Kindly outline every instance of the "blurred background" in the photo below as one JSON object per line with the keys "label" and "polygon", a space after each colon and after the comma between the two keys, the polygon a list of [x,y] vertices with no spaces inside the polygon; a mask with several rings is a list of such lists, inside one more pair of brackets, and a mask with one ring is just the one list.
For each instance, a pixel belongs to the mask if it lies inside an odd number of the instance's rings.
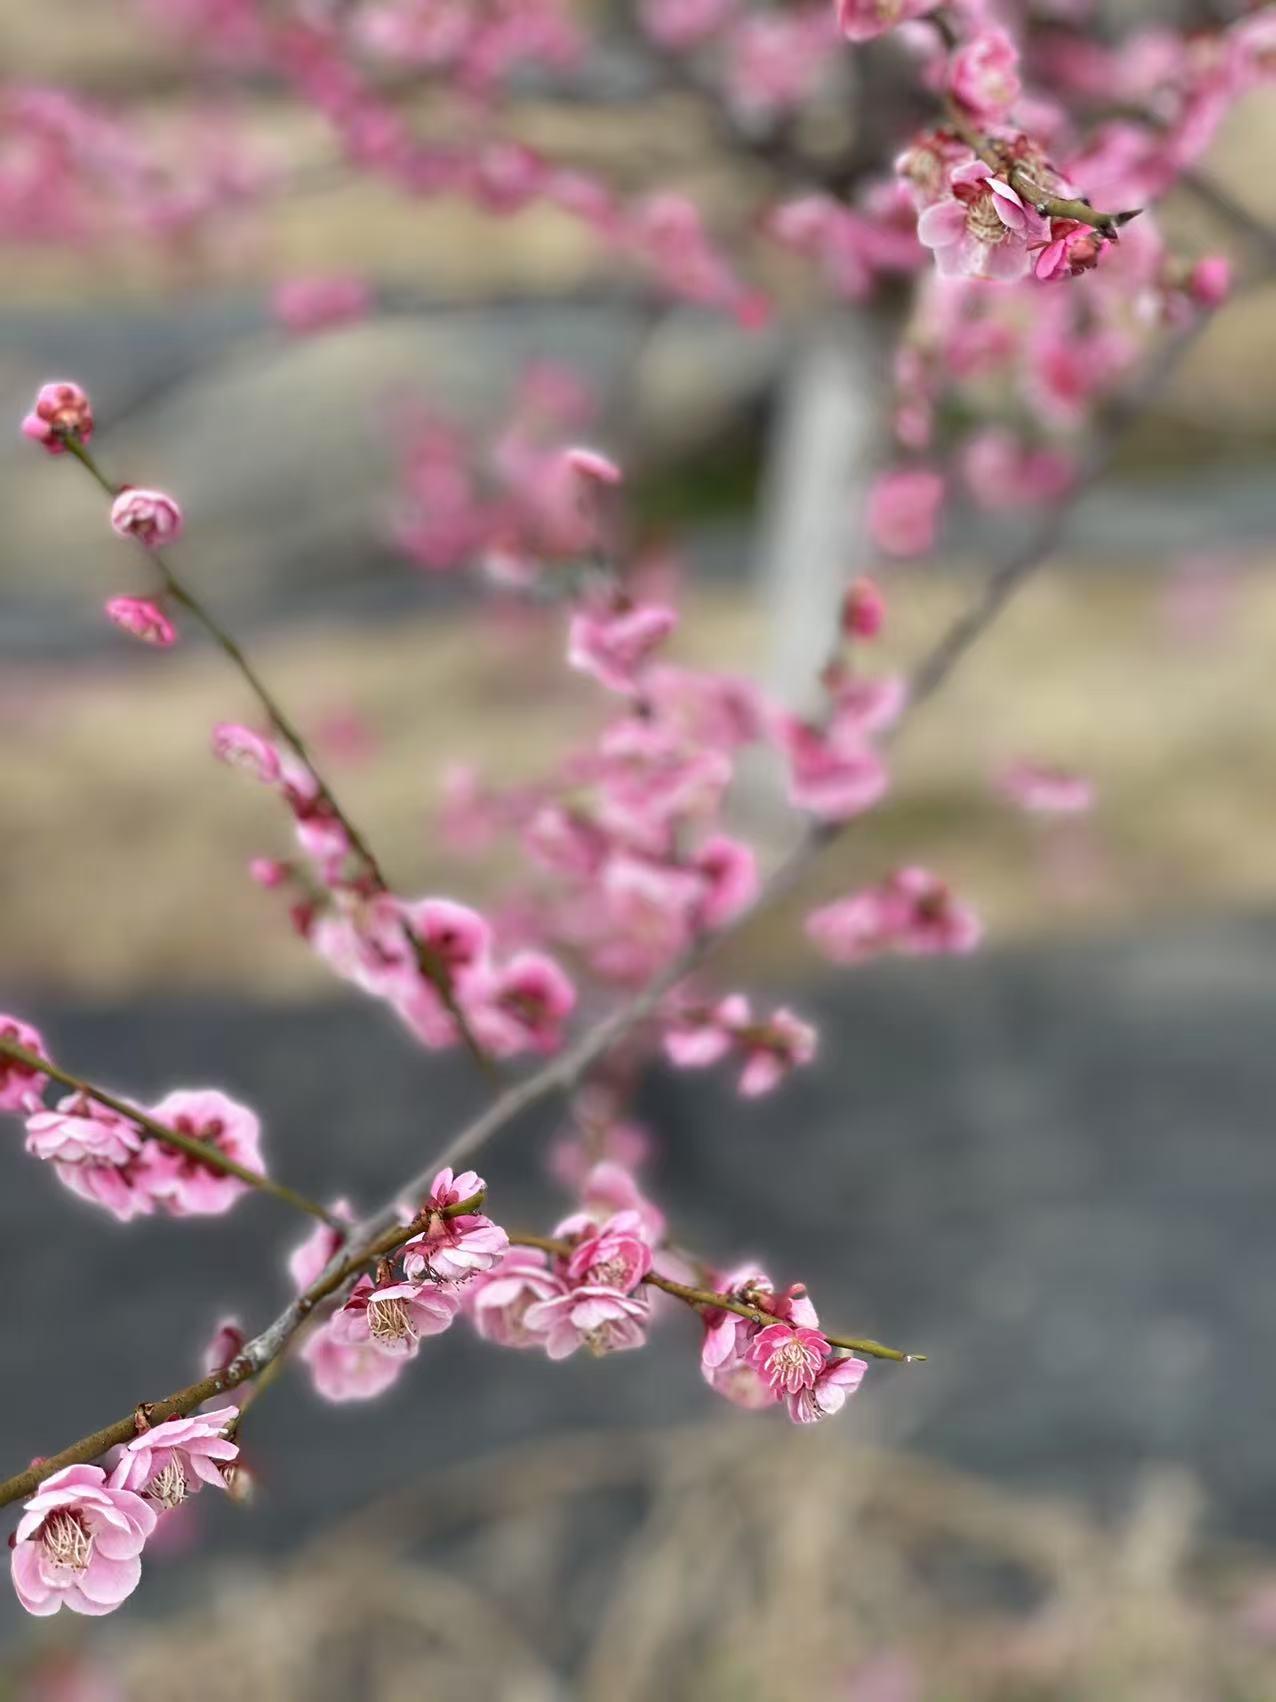
{"label": "blurred background", "polygon": [[[1070,521],[1064,544],[899,749],[892,799],[827,859],[800,894],[732,945],[722,974],[819,1022],[821,1057],[769,1100],[739,1102],[725,1079],[650,1071],[633,1110],[652,1141],[647,1182],[686,1241],[722,1261],[757,1252],[780,1281],[804,1277],[839,1324],[929,1352],[925,1368],[873,1368],[853,1409],[815,1435],[716,1407],[698,1379],[689,1320],[669,1317],[646,1354],[555,1367],[451,1334],[381,1403],[328,1408],[291,1372],[252,1416],[253,1505],[192,1506],[126,1611],[108,1622],[31,1621],[0,1600],[0,1697],[501,1698],[846,1698],[850,1702],[1257,1702],[1276,1695],[1276,1238],[1272,1234],[1276,900],[1273,655],[1276,650],[1276,291],[1254,284],[1218,317]],[[762,328],[651,298],[558,211],[494,218],[450,197],[413,203],[341,168],[319,123],[267,84],[206,72],[142,10],[105,0],[0,0],[0,68],[15,85],[70,85],[218,184],[213,219],[174,217],[164,242],[48,240],[29,220],[0,220],[0,417],[17,423],[41,380],[74,377],[95,397],[101,457],[114,476],[179,494],[188,516],[182,563],[304,726],[401,889],[491,901],[511,864],[452,844],[441,800],[458,764],[504,785],[531,778],[598,721],[597,693],[561,669],[561,615],[487,604],[413,552],[403,504],[413,430],[442,418],[478,441],[501,426],[531,373],[573,374],[581,435],[625,462],[635,549],[685,586],[677,661],[749,674],[801,705],[838,588],[874,561],[856,513],[883,404],[882,350],[904,316],[903,295],[840,307],[774,255],[753,256],[780,308]],[[339,989],[244,870],[283,838],[273,801],[208,761],[209,726],[251,713],[222,659],[196,640],[152,654],[102,620],[105,596],[142,590],[136,557],[107,532],[93,485],[13,432],[0,450],[0,1005],[35,1021],[70,1066],[136,1097],[211,1082],[262,1110],[271,1165],[321,1197],[376,1201],[484,1099],[461,1058],[423,1055],[385,1015]],[[187,1376],[221,1316],[261,1322],[285,1299],[293,1224],[263,1198],[211,1223],[105,1223],[23,1156],[16,1131],[0,1153],[0,1249],[11,1297],[0,1326],[0,1446],[7,1471]],[[617,50],[562,99],[533,82],[507,114],[510,135],[637,188],[676,184],[747,240],[768,163],[724,139],[704,101]],[[801,915],[903,859],[938,869],[986,920],[989,946],[970,962],[874,965],[832,976],[803,941]],[[959,512],[933,565],[889,568],[887,657],[902,667],[922,652],[1021,523]],[[553,1110],[511,1129],[486,1156],[506,1221],[545,1224],[564,1204],[545,1157],[564,1132]],[[1276,223],[1276,101],[1238,103],[1205,165],[1258,218]],[[282,280],[355,271],[376,289],[376,310],[314,338],[291,335],[270,303]],[[1009,809],[988,777],[1025,753],[1088,775],[1098,798],[1089,817],[1046,822]],[[791,835],[771,774],[745,775],[739,818],[773,860]],[[1264,248],[1185,194],[1164,210],[1170,231],[1261,261]],[[809,1179],[801,1221],[776,1206],[776,1170]],[[246,156],[214,157],[223,104]],[[802,453],[834,432],[843,457]],[[285,187],[249,195],[253,172]]]}

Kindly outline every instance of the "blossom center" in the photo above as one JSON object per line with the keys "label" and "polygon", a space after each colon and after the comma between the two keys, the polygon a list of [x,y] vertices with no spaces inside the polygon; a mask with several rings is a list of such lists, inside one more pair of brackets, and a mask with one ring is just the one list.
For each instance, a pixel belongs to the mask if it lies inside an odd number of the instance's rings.
{"label": "blossom center", "polygon": [[368,1327],[373,1338],[382,1341],[399,1341],[416,1336],[408,1308],[403,1299],[395,1297],[389,1299],[369,1302],[367,1310]]}
{"label": "blossom center", "polygon": [[997,244],[1006,239],[1009,232],[996,211],[996,198],[990,191],[979,195],[969,203],[966,213],[966,226],[971,237],[978,242],[987,245]]}
{"label": "blossom center", "polygon": [[79,1514],[65,1510],[57,1510],[45,1522],[41,1534],[41,1543],[51,1565],[80,1573],[87,1568],[92,1557],[95,1540]]}
{"label": "blossom center", "polygon": [[161,1470],[152,1477],[146,1486],[145,1493],[147,1499],[166,1510],[170,1510],[184,1501],[189,1490],[179,1455],[173,1453]]}

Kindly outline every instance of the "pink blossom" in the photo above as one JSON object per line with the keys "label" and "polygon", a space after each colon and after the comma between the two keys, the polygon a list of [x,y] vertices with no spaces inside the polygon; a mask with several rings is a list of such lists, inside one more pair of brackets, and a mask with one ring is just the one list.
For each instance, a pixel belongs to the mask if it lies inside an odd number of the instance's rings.
{"label": "pink blossom", "polygon": [[734,1404],[747,1410],[758,1411],[775,1404],[780,1397],[778,1391],[748,1359],[749,1345],[760,1329],[757,1324],[725,1309],[705,1310],[703,1316],[708,1327],[702,1348],[701,1371],[703,1378],[713,1390]]}
{"label": "pink blossom", "polygon": [[937,268],[941,277],[974,277],[1006,282],[1017,280],[1028,272],[1030,260],[1029,245],[1044,241],[1047,229],[1044,219],[1022,201],[1018,193],[983,161],[975,158],[950,170],[947,195],[925,208],[919,216],[917,234],[922,244],[935,252]]}
{"label": "pink blossom", "polygon": [[777,1391],[789,1396],[812,1389],[831,1349],[827,1339],[816,1329],[777,1322],[761,1329],[750,1343],[746,1356],[749,1364],[759,1371]]}
{"label": "pink blossom", "polygon": [[970,434],[962,451],[962,472],[979,506],[995,511],[1058,502],[1069,491],[1077,473],[1074,460],[1066,451],[1049,447],[1030,448],[1011,432],[992,427]]}
{"label": "pink blossom", "polygon": [[176,641],[177,633],[172,623],[155,602],[145,599],[121,596],[110,599],[105,606],[105,612],[114,625],[143,642],[159,647],[169,647]]}
{"label": "pink blossom", "polygon": [[924,869],[911,867],[898,870],[883,882],[813,912],[807,919],[806,933],[831,961],[844,965],[857,964],[890,950],[907,955],[965,954],[977,948],[983,931],[975,912],[955,899],[947,885]]}
{"label": "pink blossom", "polygon": [[870,640],[877,637],[884,626],[886,614],[885,598],[874,580],[863,577],[856,580],[848,589],[843,598],[841,613],[842,631],[847,638]]}
{"label": "pink blossom", "polygon": [[747,1098],[758,1097],[773,1090],[796,1067],[809,1063],[816,1056],[817,1032],[785,1008],[778,1008],[767,1022],[749,1029],[743,1037],[745,1060],[738,1086],[740,1094]]}
{"label": "pink blossom", "polygon": [[1006,766],[996,778],[997,789],[1011,801],[1029,813],[1059,815],[1084,814],[1093,807],[1094,791],[1092,783],[1082,775],[1041,763],[1020,759]]}
{"label": "pink blossom", "polygon": [[653,1254],[641,1215],[635,1211],[625,1211],[617,1214],[578,1242],[567,1261],[566,1276],[572,1284],[615,1289],[627,1294],[632,1292],[651,1269]]}
{"label": "pink blossom", "polygon": [[66,439],[73,436],[86,445],[93,436],[94,421],[91,403],[87,393],[72,381],[52,381],[41,385],[32,409],[23,420],[21,428],[24,435],[42,445],[50,455],[66,454]]}
{"label": "pink blossom", "polygon": [[696,45],[718,32],[737,10],[739,0],[640,0],[639,17],[643,30],[663,49],[678,52]]}
{"label": "pink blossom", "polygon": [[455,1317],[460,1303],[454,1290],[429,1283],[401,1282],[377,1287],[366,1274],[360,1278],[341,1308],[333,1315],[329,1327],[336,1342],[350,1348],[369,1347],[381,1355],[394,1358],[410,1358],[416,1355],[421,1338],[445,1332]]}
{"label": "pink blossom", "polygon": [[940,474],[929,468],[893,468],[875,479],[869,495],[868,524],[873,541],[882,552],[895,557],[912,558],[927,554],[934,546],[938,522],[945,494],[944,480]]}
{"label": "pink blossom", "polygon": [[[298,1293],[303,1293],[318,1279],[345,1243],[346,1237],[342,1230],[321,1221],[306,1239],[289,1254],[288,1268],[292,1282]],[[333,1214],[347,1222],[353,1222],[353,1214],[348,1201],[339,1198],[332,1207]]]}
{"label": "pink blossom", "polygon": [[557,1050],[562,1044],[564,1022],[576,1004],[576,991],[570,979],[554,960],[541,952],[525,951],[514,954],[504,966],[488,971],[473,987],[469,1014],[480,1043],[495,1056],[504,1057],[529,1048],[546,1054]]}
{"label": "pink blossom", "polygon": [[1101,255],[1110,244],[1109,239],[1092,226],[1073,219],[1055,217],[1050,220],[1048,237],[1032,245],[1038,251],[1033,268],[1034,274],[1040,281],[1047,282],[1077,276],[1094,269]]}
{"label": "pink blossom", "polygon": [[26,1505],[14,1536],[11,1561],[13,1583],[21,1605],[32,1615],[50,1616],[64,1605],[80,1615],[101,1616],[114,1610],[134,1591],[140,1579],[142,1548],[158,1522],[153,1508],[131,1490],[112,1488],[102,1467],[84,1464],[68,1466],[46,1478]]}
{"label": "pink blossom", "polygon": [[564,465],[571,471],[586,480],[602,486],[616,487],[623,482],[623,473],[617,463],[599,451],[583,446],[575,446],[564,450],[562,458]]}
{"label": "pink blossom", "polygon": [[530,1305],[523,1317],[527,1329],[544,1338],[548,1358],[556,1360],[568,1357],[584,1344],[595,1356],[644,1346],[649,1309],[648,1301],[607,1286],[584,1286]]}
{"label": "pink blossom", "polygon": [[538,1249],[512,1247],[497,1269],[476,1275],[463,1291],[463,1303],[480,1337],[504,1347],[528,1348],[545,1346],[543,1335],[529,1328],[526,1319],[528,1309],[537,1303],[566,1294],[567,1290],[563,1280],[549,1270],[547,1255]]}
{"label": "pink blossom", "polygon": [[[170,1093],[149,1111],[157,1122],[204,1143],[243,1166],[261,1172],[260,1123],[255,1113],[216,1089],[178,1090]],[[235,1176],[215,1168],[177,1148],[153,1142],[148,1145],[148,1187],[153,1197],[162,1202],[175,1215],[218,1215],[226,1211],[250,1186]]]}
{"label": "pink blossom", "polygon": [[56,1110],[36,1112],[27,1119],[25,1147],[30,1154],[51,1163],[59,1180],[82,1198],[105,1207],[122,1222],[154,1211],[149,1155],[142,1155],[143,1140],[136,1128],[114,1112],[76,1093],[60,1101]]}
{"label": "pink blossom", "polygon": [[485,963],[491,942],[491,929],[484,917],[472,908],[445,898],[432,897],[409,902],[403,906],[402,913],[415,939],[430,952],[454,982]]}
{"label": "pink blossom", "polygon": [[1204,258],[1196,263],[1190,274],[1187,287],[1188,293],[1198,305],[1212,309],[1220,308],[1227,300],[1231,292],[1232,281],[1230,260],[1222,254]]}
{"label": "pink blossom", "polygon": [[[0,1111],[30,1111],[37,1109],[48,1079],[43,1073],[19,1061],[0,1054]],[[47,1056],[42,1036],[34,1027],[12,1016],[0,1012],[0,1038],[10,1041],[43,1058]]]}
{"label": "pink blossom", "polygon": [[114,500],[110,513],[111,526],[120,537],[133,537],[149,549],[158,549],[179,539],[184,527],[182,512],[175,500],[162,492],[125,486]]}
{"label": "pink blossom", "polygon": [[896,725],[907,705],[908,693],[907,682],[899,675],[866,676],[853,675],[837,682],[834,687],[827,731],[833,743],[854,748],[867,737],[884,733]]}
{"label": "pink blossom", "polygon": [[779,719],[777,731],[789,763],[789,797],[795,807],[829,821],[843,821],[873,808],[887,792],[889,781],[886,768],[877,752],[864,741],[834,737],[795,717],[785,717]]}
{"label": "pink blossom", "polygon": [[285,329],[295,335],[307,335],[366,318],[372,306],[372,293],[365,281],[352,275],[331,276],[300,276],[283,280],[275,286],[271,299],[271,314]]}
{"label": "pink blossom", "polygon": [[[460,1284],[499,1265],[509,1248],[506,1232],[479,1211],[431,1219],[428,1229],[405,1244],[403,1251],[404,1272],[412,1279]],[[435,1176],[430,1193],[420,1210],[439,1213],[484,1193],[487,1184],[472,1170],[456,1174],[447,1166]]]}
{"label": "pink blossom", "polygon": [[169,1511],[206,1483],[225,1489],[224,1467],[238,1457],[239,1447],[225,1435],[239,1418],[238,1407],[230,1406],[216,1410],[171,1419],[144,1431],[114,1453],[109,1480],[110,1488],[130,1490],[161,1511]]}
{"label": "pink blossom", "polygon": [[844,35],[853,42],[864,42],[884,34],[897,26],[924,16],[935,9],[940,0],[837,0],[837,22]]}
{"label": "pink blossom", "polygon": [[571,619],[567,664],[575,669],[591,675],[609,689],[626,695],[640,690],[640,675],[648,659],[678,624],[676,611],[665,605],[628,606],[623,604],[607,610],[581,609]]}
{"label": "pink blossom", "polygon": [[752,1019],[748,998],[741,994],[728,995],[716,1005],[685,1007],[675,1013],[664,1033],[664,1048],[671,1062],[682,1068],[703,1068],[718,1062],[732,1050],[737,1032],[747,1028]]}
{"label": "pink blossom", "polygon": [[220,1321],[204,1352],[202,1363],[205,1376],[227,1370],[244,1349],[247,1337],[237,1318],[227,1317]]}
{"label": "pink blossom", "polygon": [[281,778],[282,768],[279,754],[273,743],[244,726],[230,723],[219,723],[213,728],[212,745],[214,755],[223,762],[243,770],[265,784],[274,784]]}
{"label": "pink blossom", "polygon": [[631,1172],[623,1164],[606,1158],[594,1165],[587,1174],[581,1189],[581,1209],[556,1227],[555,1236],[575,1236],[605,1223],[618,1214],[633,1212],[639,1219],[645,1239],[654,1247],[663,1239],[666,1227],[664,1215],[642,1192]]}
{"label": "pink blossom", "polygon": [[866,1362],[854,1355],[827,1358],[811,1385],[787,1391],[784,1398],[789,1417],[796,1423],[809,1425],[839,1412],[847,1399],[858,1389],[867,1368]]}
{"label": "pink blossom", "polygon": [[336,1316],[307,1336],[300,1351],[301,1357],[308,1365],[317,1392],[326,1400],[340,1402],[373,1398],[391,1386],[397,1378],[406,1360],[403,1356],[395,1356],[382,1352],[369,1333],[364,1339],[352,1343],[339,1331]]}
{"label": "pink blossom", "polygon": [[948,87],[952,95],[980,121],[994,121],[1003,117],[1019,98],[1021,91],[1018,49],[1005,29],[994,27],[983,29],[962,44],[953,55],[949,69]]}
{"label": "pink blossom", "polygon": [[751,847],[724,834],[716,834],[704,841],[691,856],[691,866],[705,883],[705,890],[698,902],[696,920],[700,928],[710,930],[721,928],[746,911],[757,897],[760,883],[756,854]]}

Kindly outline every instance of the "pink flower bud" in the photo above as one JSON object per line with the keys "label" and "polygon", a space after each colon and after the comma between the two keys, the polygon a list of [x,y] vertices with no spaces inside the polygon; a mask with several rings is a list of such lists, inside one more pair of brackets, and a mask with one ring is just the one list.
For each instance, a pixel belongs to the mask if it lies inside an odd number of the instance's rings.
{"label": "pink flower bud", "polygon": [[278,752],[270,741],[239,724],[221,723],[213,728],[212,743],[214,755],[227,764],[244,770],[265,784],[273,784],[281,778],[281,765]]}
{"label": "pink flower bud", "polygon": [[158,606],[150,600],[130,597],[116,597],[109,600],[105,606],[106,615],[118,628],[145,643],[160,647],[169,647],[175,643],[177,635],[175,627]]}
{"label": "pink flower bud", "polygon": [[1214,255],[1202,259],[1193,267],[1188,284],[1188,292],[1194,301],[1204,307],[1215,309],[1225,304],[1231,290],[1231,266],[1226,256]]}
{"label": "pink flower bud", "polygon": [[[0,1055],[0,1110],[35,1110],[48,1080],[45,1075],[16,1060]],[[43,1058],[47,1056],[42,1038],[37,1030],[19,1019],[0,1012],[0,1036]]]}
{"label": "pink flower bud", "polygon": [[23,420],[21,428],[24,435],[42,445],[52,456],[66,453],[66,438],[73,436],[85,444],[92,438],[94,425],[91,403],[87,394],[79,385],[69,381],[51,381],[41,386],[32,409]]}
{"label": "pink flower bud", "polygon": [[933,547],[944,494],[944,481],[938,473],[926,468],[898,468],[883,473],[875,480],[869,497],[868,526],[875,543],[886,554],[903,558],[925,556]]}
{"label": "pink flower bud", "polygon": [[843,601],[841,619],[843,633],[849,638],[871,639],[877,636],[884,624],[886,612],[885,600],[880,589],[874,581],[868,578],[859,578],[848,588]]}
{"label": "pink flower bud", "polygon": [[184,527],[182,512],[175,500],[163,493],[153,490],[125,487],[114,500],[110,515],[111,526],[119,536],[136,538],[147,549],[158,549],[179,539]]}

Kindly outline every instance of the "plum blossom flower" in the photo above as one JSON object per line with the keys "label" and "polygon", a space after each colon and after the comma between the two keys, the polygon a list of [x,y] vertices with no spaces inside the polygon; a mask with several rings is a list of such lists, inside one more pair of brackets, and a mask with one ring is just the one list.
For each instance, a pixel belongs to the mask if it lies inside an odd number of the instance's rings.
{"label": "plum blossom flower", "polygon": [[574,615],[570,624],[568,663],[573,669],[590,674],[608,689],[629,696],[640,690],[640,677],[647,660],[678,624],[676,611],[667,605],[655,604],[631,606],[623,603],[606,610],[582,609]]}
{"label": "plum blossom flower", "polygon": [[52,456],[66,453],[66,439],[73,436],[83,443],[89,443],[94,431],[94,420],[90,398],[80,386],[70,381],[52,381],[41,385],[32,408],[23,420],[21,428],[24,435],[41,445]]}
{"label": "plum blossom flower", "polygon": [[243,770],[265,784],[276,784],[282,776],[282,765],[278,751],[272,742],[243,725],[231,723],[219,723],[213,728],[212,745],[214,754],[220,761]]}
{"label": "plum blossom flower", "polygon": [[736,1032],[748,1026],[751,1016],[749,1001],[743,994],[731,994],[713,1006],[686,1006],[676,1011],[665,1030],[664,1047],[669,1060],[680,1068],[697,1068],[708,1067],[724,1058],[732,1049]]}
{"label": "plum blossom flower", "polygon": [[228,1369],[242,1351],[247,1339],[246,1333],[237,1318],[227,1317],[220,1321],[204,1352],[202,1363],[205,1375],[210,1375]]}
{"label": "plum blossom flower", "polygon": [[410,1281],[378,1286],[366,1274],[360,1278],[341,1308],[333,1315],[329,1327],[336,1342],[351,1348],[369,1347],[381,1355],[396,1358],[409,1358],[415,1356],[422,1338],[444,1332],[452,1324],[460,1303],[454,1290]]}
{"label": "plum blossom flower", "polygon": [[[303,1293],[316,1281],[345,1243],[345,1234],[335,1226],[320,1221],[306,1239],[292,1251],[288,1260],[288,1268],[291,1279],[298,1293]],[[353,1214],[348,1200],[338,1199],[331,1208],[334,1215],[346,1222],[353,1222]]]}
{"label": "plum blossom flower", "polygon": [[161,1511],[171,1510],[206,1483],[225,1489],[224,1468],[238,1457],[239,1447],[226,1436],[240,1414],[234,1405],[212,1411],[173,1418],[145,1431],[114,1453],[109,1479],[110,1488],[131,1490]]}
{"label": "plum blossom flower", "polygon": [[750,1342],[746,1357],[749,1363],[762,1374],[777,1391],[790,1396],[804,1390],[811,1390],[824,1363],[832,1351],[828,1340],[816,1329],[778,1322],[762,1328]]}
{"label": "plum blossom flower", "polygon": [[1037,279],[1044,282],[1079,276],[1097,266],[1100,256],[1110,244],[1109,238],[1092,226],[1070,218],[1053,217],[1050,221],[1047,237],[1031,246],[1037,251],[1032,270]]}
{"label": "plum blossom flower", "polygon": [[772,1091],[794,1068],[810,1062],[815,1056],[818,1038],[815,1029],[784,1008],[778,1008],[766,1022],[750,1028],[743,1037],[745,1061],[738,1085],[739,1094],[747,1098],[757,1097]]}
{"label": "plum blossom flower", "polygon": [[948,175],[948,194],[925,208],[919,216],[917,234],[922,244],[935,252],[937,268],[941,277],[974,277],[1006,282],[1023,278],[1030,266],[1030,245],[1044,240],[1047,229],[1044,219],[982,160],[975,158],[953,168]]}
{"label": "plum blossom flower", "polygon": [[807,1424],[818,1422],[839,1412],[849,1397],[858,1389],[867,1368],[866,1362],[853,1354],[827,1358],[812,1384],[785,1393],[784,1400],[789,1416],[794,1423]]}
{"label": "plum blossom flower", "polygon": [[1087,813],[1094,804],[1094,787],[1085,776],[1060,768],[1023,759],[1008,764],[996,778],[997,791],[1028,813],[1051,815],[1071,815]]}
{"label": "plum blossom flower", "polygon": [[1217,309],[1227,301],[1232,289],[1232,271],[1229,259],[1224,255],[1206,256],[1196,263],[1188,277],[1187,292],[1195,303],[1206,308]]}
{"label": "plum blossom flower", "polygon": [[182,511],[176,501],[165,493],[153,490],[125,486],[115,499],[110,512],[110,525],[119,536],[135,538],[148,549],[159,549],[178,540],[184,528]]}
{"label": "plum blossom flower", "polygon": [[[403,1267],[406,1275],[414,1280],[458,1284],[494,1268],[503,1260],[509,1246],[507,1233],[481,1212],[471,1212],[445,1217],[433,1216],[424,1232],[408,1241],[403,1248]],[[463,1203],[484,1192],[487,1184],[473,1170],[455,1174],[449,1166],[437,1173],[421,1212],[439,1212]]]}
{"label": "plum blossom flower", "polygon": [[300,1352],[309,1369],[317,1393],[325,1399],[336,1403],[373,1398],[392,1386],[406,1361],[405,1357],[382,1353],[369,1332],[364,1339],[352,1342],[337,1330],[335,1317],[307,1336]]}
{"label": "plum blossom flower", "polygon": [[105,606],[107,616],[115,626],[141,641],[157,647],[169,647],[175,643],[177,634],[173,624],[155,602],[149,599],[120,596],[110,599]]}
{"label": "plum blossom flower", "polygon": [[646,1237],[646,1227],[638,1211],[624,1211],[616,1215],[582,1238],[573,1249],[566,1266],[566,1277],[572,1284],[616,1289],[625,1294],[631,1293],[652,1268],[653,1250]]}
{"label": "plum blossom flower", "polygon": [[512,1248],[496,1269],[476,1275],[463,1291],[463,1303],[479,1336],[500,1346],[523,1349],[544,1346],[544,1336],[527,1325],[527,1312],[534,1304],[566,1294],[567,1288],[562,1279],[548,1269],[548,1256],[540,1249]]}
{"label": "plum blossom flower", "polygon": [[721,928],[748,909],[758,894],[760,883],[756,854],[751,847],[724,834],[716,834],[704,841],[692,855],[691,865],[706,885],[697,905],[696,922],[700,928],[710,930]]}
{"label": "plum blossom flower", "polygon": [[1019,54],[1016,45],[1005,29],[995,27],[981,30],[961,45],[953,55],[949,69],[948,87],[951,94],[981,122],[1001,119],[1020,97],[1021,85],[1018,74]]}
{"label": "plum blossom flower", "polygon": [[886,609],[885,597],[873,579],[862,577],[852,583],[844,595],[841,611],[841,624],[844,635],[853,639],[870,640],[877,637],[885,623]]}
{"label": "plum blossom flower", "polygon": [[59,1180],[82,1198],[105,1207],[122,1222],[153,1213],[155,1205],[148,1155],[143,1155],[143,1139],[137,1129],[118,1114],[76,1093],[60,1101],[55,1110],[40,1110],[27,1119],[25,1149],[34,1156],[51,1163]]}
{"label": "plum blossom flower", "polygon": [[869,496],[867,520],[870,533],[876,546],[886,554],[901,558],[915,558],[926,554],[933,548],[945,491],[944,478],[933,469],[922,467],[888,469],[874,480]]}
{"label": "plum blossom flower", "polygon": [[924,16],[935,9],[941,0],[837,0],[837,20],[842,33],[853,42],[861,43],[881,36],[897,26]]}
{"label": "plum blossom flower", "polygon": [[964,954],[974,950],[982,937],[982,926],[972,909],[956,900],[948,886],[923,868],[909,867],[896,871],[882,882],[813,912],[807,919],[806,932],[816,946],[833,962],[851,966],[891,950],[906,955]]}
{"label": "plum blossom flower", "polygon": [[646,1300],[607,1286],[584,1286],[530,1305],[524,1316],[525,1327],[544,1338],[548,1358],[556,1360],[570,1356],[583,1344],[594,1356],[639,1348],[645,1343],[649,1306]]}
{"label": "plum blossom flower", "polygon": [[64,1606],[77,1613],[97,1617],[113,1611],[134,1591],[141,1577],[140,1554],[158,1519],[155,1511],[137,1493],[109,1485],[106,1472],[96,1465],[73,1465],[49,1475],[26,1504],[12,1543],[11,1570],[15,1591],[22,1606],[32,1615],[50,1616]]}
{"label": "plum blossom flower", "polygon": [[480,1043],[495,1056],[504,1057],[529,1048],[546,1054],[557,1050],[562,1044],[564,1022],[576,1005],[576,987],[554,959],[541,952],[525,951],[514,954],[505,965],[488,971],[471,989],[469,1014]]}
{"label": "plum blossom flower", "polygon": [[372,293],[366,282],[352,275],[299,276],[283,280],[275,286],[271,298],[271,314],[292,335],[309,335],[366,318],[372,306]]}
{"label": "plum blossom flower", "polygon": [[[0,1111],[29,1111],[37,1108],[48,1079],[43,1073],[18,1060],[0,1054]],[[35,1028],[15,1017],[0,1012],[0,1037],[42,1057],[47,1056],[43,1039]]]}
{"label": "plum blossom flower", "polygon": [[[149,1111],[154,1120],[204,1144],[258,1173],[263,1169],[260,1147],[260,1123],[254,1112],[216,1089],[178,1090],[170,1093]],[[174,1147],[153,1141],[149,1146],[147,1189],[175,1215],[217,1215],[223,1213],[248,1189],[249,1184]]]}
{"label": "plum blossom flower", "polygon": [[1030,447],[1009,431],[991,427],[970,435],[961,455],[962,473],[978,505],[993,511],[1055,503],[1069,491],[1076,477],[1076,463],[1068,452],[1050,446]]}
{"label": "plum blossom flower", "polygon": [[889,777],[880,755],[862,738],[851,739],[813,726],[797,717],[783,716],[777,723],[778,738],[789,764],[789,798],[794,806],[827,821],[842,821],[869,810],[880,801],[888,789]]}

